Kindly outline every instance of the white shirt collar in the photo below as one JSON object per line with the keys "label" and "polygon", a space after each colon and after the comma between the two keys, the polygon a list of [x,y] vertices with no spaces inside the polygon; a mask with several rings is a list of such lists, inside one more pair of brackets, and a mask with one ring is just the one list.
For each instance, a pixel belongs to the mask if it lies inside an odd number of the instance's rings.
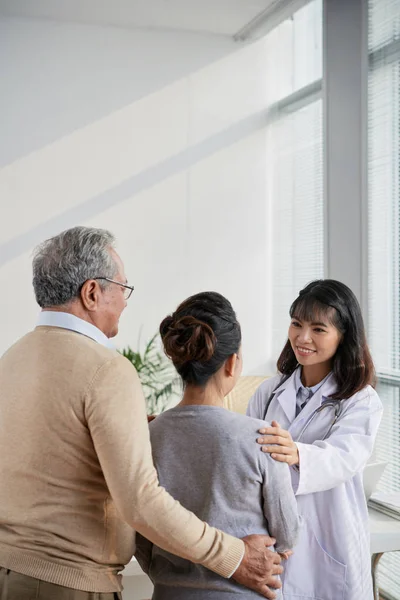
{"label": "white shirt collar", "polygon": [[296,395],[298,395],[300,391],[307,396],[315,394],[318,390],[325,382],[328,378],[330,376],[331,372],[321,381],[317,384],[311,387],[307,387],[302,384],[301,377],[301,367],[298,367],[295,372],[295,378],[294,385],[295,383]]}
{"label": "white shirt collar", "polygon": [[46,326],[57,327],[77,332],[90,338],[108,348],[115,349],[115,347],[111,341],[100,329],[88,322],[70,313],[44,310],[40,314],[37,322],[37,326]]}

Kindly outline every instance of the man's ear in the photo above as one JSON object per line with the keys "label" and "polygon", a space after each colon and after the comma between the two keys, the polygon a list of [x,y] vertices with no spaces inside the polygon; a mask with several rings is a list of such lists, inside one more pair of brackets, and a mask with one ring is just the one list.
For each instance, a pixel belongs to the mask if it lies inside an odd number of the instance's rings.
{"label": "man's ear", "polygon": [[237,358],[238,360],[237,354],[231,354],[225,362],[225,372],[229,377],[233,377],[235,376],[236,366]]}
{"label": "man's ear", "polygon": [[99,284],[96,280],[91,279],[86,281],[83,285],[80,292],[80,298],[85,309],[89,311],[95,311],[98,305],[99,297],[101,292]]}

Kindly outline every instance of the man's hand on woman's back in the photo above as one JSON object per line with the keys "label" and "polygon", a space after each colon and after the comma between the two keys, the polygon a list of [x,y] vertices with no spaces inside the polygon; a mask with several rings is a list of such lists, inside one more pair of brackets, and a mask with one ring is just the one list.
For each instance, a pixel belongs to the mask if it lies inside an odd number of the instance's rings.
{"label": "man's hand on woman's back", "polygon": [[263,535],[250,535],[242,538],[245,545],[245,554],[241,563],[238,568],[232,576],[233,579],[242,585],[257,592],[269,600],[276,598],[276,593],[270,588],[279,589],[281,585],[280,581],[276,576],[282,573],[281,558],[279,554],[269,549],[269,547],[275,545],[275,540],[269,536]]}

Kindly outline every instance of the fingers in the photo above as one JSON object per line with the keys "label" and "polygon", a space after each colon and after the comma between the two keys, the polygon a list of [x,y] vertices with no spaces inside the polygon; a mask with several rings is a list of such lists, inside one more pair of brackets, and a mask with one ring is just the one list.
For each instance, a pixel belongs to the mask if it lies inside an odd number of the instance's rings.
{"label": "fingers", "polygon": [[298,460],[297,452],[295,448],[279,446],[264,446],[260,449],[265,453],[269,453],[274,460],[281,462],[285,462],[289,464],[297,464]]}
{"label": "fingers", "polygon": [[271,444],[288,445],[292,445],[293,443],[291,438],[287,438],[282,436],[274,436],[270,435],[272,436],[261,437],[257,438],[257,442],[260,444]]}
{"label": "fingers", "polygon": [[287,550],[280,552],[279,553],[280,557],[281,555],[282,560],[288,560],[288,559],[292,554],[293,556],[293,550],[287,549],[289,550]]}
{"label": "fingers", "polygon": [[275,590],[279,589],[283,586],[280,580],[276,578],[272,578],[274,579],[269,580],[265,586],[265,597],[270,598],[275,598],[276,594]]}
{"label": "fingers", "polygon": [[294,457],[291,455],[275,454],[271,454],[271,457],[278,462],[281,462],[289,464],[289,465],[294,464]]}
{"label": "fingers", "polygon": [[295,453],[294,449],[292,447],[284,446],[264,446],[260,449],[264,452],[280,454],[287,455],[294,455]]}
{"label": "fingers", "polygon": [[[279,567],[282,560],[280,554],[276,552],[274,552],[274,555],[272,560],[274,565],[279,565]],[[275,572],[274,574],[276,574]]]}
{"label": "fingers", "polygon": [[[272,574],[275,576],[277,575],[281,575],[283,573],[284,569],[282,565],[281,564],[277,564],[273,566]],[[279,557],[282,562],[282,558],[280,555]],[[278,579],[277,581],[279,581]]]}
{"label": "fingers", "polygon": [[274,590],[280,589],[282,586],[281,581],[275,578],[270,580],[267,584],[263,584],[258,591],[262,596],[271,600],[275,599],[276,597],[276,593]]}
{"label": "fingers", "polygon": [[266,547],[274,546],[276,543],[276,539],[268,535],[260,534],[252,534],[242,539],[248,540],[246,539],[252,538],[263,543]]}
{"label": "fingers", "polygon": [[263,589],[260,590],[261,595],[269,600],[273,600],[276,599],[276,593],[268,587],[264,585]]}
{"label": "fingers", "polygon": [[243,537],[242,540],[246,543],[255,543],[261,547],[263,545],[268,548],[268,547],[273,546],[276,544],[276,539],[268,535],[262,534],[250,534],[250,535]]}
{"label": "fingers", "polygon": [[288,434],[288,432],[286,430],[282,429],[279,427],[269,427],[267,428],[261,428],[259,431],[260,433],[268,435],[279,435]]}
{"label": "fingers", "polygon": [[[286,464],[291,465],[298,464],[299,460],[298,449],[295,443],[291,439],[285,441],[279,445],[263,445],[261,449],[263,453],[269,453],[273,459],[279,462],[288,463]],[[258,443],[262,443],[271,438],[258,438]],[[280,438],[279,437],[275,440],[275,444]],[[275,436],[271,436],[272,438]]]}

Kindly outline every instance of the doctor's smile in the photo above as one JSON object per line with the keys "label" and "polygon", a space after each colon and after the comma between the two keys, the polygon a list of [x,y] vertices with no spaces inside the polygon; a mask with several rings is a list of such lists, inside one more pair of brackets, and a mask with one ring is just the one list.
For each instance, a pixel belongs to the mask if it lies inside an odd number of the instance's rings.
{"label": "doctor's smile", "polygon": [[310,355],[316,352],[316,350],[314,350],[298,346],[296,346],[296,352],[302,356],[305,356]]}

